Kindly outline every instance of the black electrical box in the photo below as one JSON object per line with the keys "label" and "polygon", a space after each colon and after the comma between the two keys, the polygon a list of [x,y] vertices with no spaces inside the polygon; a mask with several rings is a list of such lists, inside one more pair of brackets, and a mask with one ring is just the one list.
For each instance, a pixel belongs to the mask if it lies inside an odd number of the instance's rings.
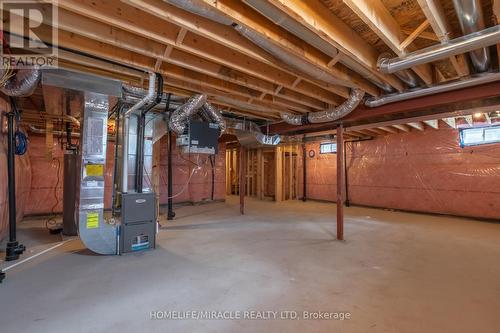
{"label": "black electrical box", "polygon": [[190,121],[185,131],[177,140],[177,146],[179,146],[184,153],[192,153],[209,154],[213,155],[218,153],[218,140],[220,133],[219,125],[215,123],[196,121]]}

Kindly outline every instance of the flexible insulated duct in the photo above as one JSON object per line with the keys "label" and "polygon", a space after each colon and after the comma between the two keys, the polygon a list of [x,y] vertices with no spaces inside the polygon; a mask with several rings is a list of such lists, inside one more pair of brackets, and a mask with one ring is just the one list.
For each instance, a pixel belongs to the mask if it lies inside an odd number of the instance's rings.
{"label": "flexible insulated duct", "polygon": [[6,81],[2,87],[0,87],[0,91],[5,94],[9,96],[18,97],[24,97],[29,96],[33,93],[37,86],[40,80],[41,76],[41,72],[39,68],[34,68],[32,69],[22,69],[18,70],[16,74]]}
{"label": "flexible insulated duct", "polygon": [[359,104],[362,100],[364,95],[364,91],[357,89],[352,89],[350,96],[344,103],[337,107],[332,108],[324,111],[315,112],[302,115],[295,115],[284,113],[281,115],[283,120],[287,123],[293,125],[304,125],[310,123],[321,123],[333,121],[342,118],[354,110]]}
{"label": "flexible insulated duct", "polygon": [[205,103],[207,99],[207,95],[199,94],[191,97],[187,102],[176,109],[171,116],[169,124],[170,129],[179,135],[183,133],[187,125],[189,118],[197,112]]}
{"label": "flexible insulated duct", "polygon": [[[464,34],[470,34],[484,29],[485,27],[484,18],[481,4],[479,0],[453,0],[453,4],[456,12],[461,29]],[[483,48],[472,51],[469,54],[472,64],[476,72],[484,72],[488,70],[490,66],[490,56],[488,48]]]}
{"label": "flexible insulated duct", "polygon": [[211,104],[207,102],[205,102],[202,107],[202,110],[209,116],[211,120],[219,125],[220,133],[222,135],[224,131],[225,133],[226,128],[226,124],[224,119],[222,115],[216,107],[215,107]]}

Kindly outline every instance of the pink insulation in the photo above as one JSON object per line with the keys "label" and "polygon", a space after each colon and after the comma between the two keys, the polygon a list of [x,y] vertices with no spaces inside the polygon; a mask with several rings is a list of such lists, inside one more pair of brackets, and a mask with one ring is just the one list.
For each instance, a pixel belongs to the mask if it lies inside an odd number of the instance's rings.
{"label": "pink insulation", "polygon": [[[29,145],[30,159],[33,166],[31,190],[26,192],[27,203],[25,212],[27,215],[60,213],[62,209],[63,169],[63,150],[55,139],[54,143],[52,159],[48,159],[45,137],[31,135]],[[175,197],[173,202],[197,202],[211,199],[211,165],[207,155],[179,155],[177,150],[174,150],[173,158],[174,170],[174,183],[173,190]],[[214,199],[225,199],[225,148],[221,143],[218,154],[215,159],[216,177]],[[113,179],[114,142],[107,142],[107,160],[105,174],[105,209],[111,208],[112,185]],[[160,190],[160,203],[164,205],[167,201],[167,139],[163,137],[161,145]],[[198,168],[194,163],[200,166]]]}
{"label": "pink insulation", "polygon": [[[407,133],[388,135],[368,141],[347,144],[347,172],[349,201],[354,204],[422,212],[427,212],[496,219],[500,218],[500,144],[495,144],[460,148],[457,130],[443,128],[439,130],[414,131]],[[316,154],[314,158],[308,158],[308,198],[335,201],[335,176],[336,154],[318,155],[319,143],[312,144]]]}

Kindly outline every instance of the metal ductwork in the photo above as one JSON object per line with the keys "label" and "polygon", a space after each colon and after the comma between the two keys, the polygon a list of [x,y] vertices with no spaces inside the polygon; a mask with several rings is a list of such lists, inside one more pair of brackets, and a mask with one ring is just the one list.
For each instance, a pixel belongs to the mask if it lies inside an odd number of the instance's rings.
{"label": "metal ductwork", "polygon": [[352,89],[350,97],[344,103],[337,107],[332,108],[324,111],[315,112],[302,115],[294,115],[286,113],[282,113],[282,119],[287,123],[293,125],[304,125],[310,123],[321,123],[333,121],[342,118],[354,110],[359,104],[362,100],[364,95],[364,91],[357,89]]}
{"label": "metal ductwork", "polygon": [[219,13],[219,12],[201,1],[197,0],[164,0],[165,2],[182,9],[192,13],[222,24],[226,25],[230,25],[234,22],[224,15]]}
{"label": "metal ductwork", "polygon": [[[277,25],[280,26],[292,34],[305,41],[317,49],[328,55],[329,57],[334,58],[339,52],[334,46],[324,40],[316,34],[299,23],[294,19],[269,2],[260,0],[242,0],[247,4],[266,17]],[[359,74],[381,89],[386,92],[390,92],[394,91],[391,86],[380,79],[354,60],[348,57],[342,56],[339,61],[341,63],[348,68]]]}
{"label": "metal ductwork", "polygon": [[273,56],[291,67],[325,83],[350,87],[355,88],[354,84],[347,85],[346,82],[339,80],[334,76],[327,72],[311,64],[306,61],[274,44],[253,30],[242,25],[234,25],[234,28],[243,36],[272,55]]}
{"label": "metal ductwork", "polygon": [[261,146],[263,145],[268,146],[274,146],[278,145],[281,141],[281,136],[277,135],[269,135],[263,134],[261,130],[258,125],[253,122],[245,120],[226,119],[227,128],[226,133],[235,135],[237,138],[239,143],[243,146],[251,148]]}
{"label": "metal ductwork", "polygon": [[[486,56],[488,66],[479,66],[478,69],[486,68],[485,71],[489,66],[488,52],[484,53],[486,49],[476,50],[479,48],[486,47],[500,42],[500,26],[498,25],[493,27],[448,41],[441,44],[425,48],[405,55],[400,57],[391,59],[385,55],[381,56],[378,63],[379,70],[384,73],[395,73],[402,70],[441,59],[475,50],[471,54],[476,55],[478,50],[481,55]],[[474,59],[483,59],[478,63],[485,64],[485,58],[476,58]],[[476,71],[477,69],[475,64]]]}
{"label": "metal ductwork", "polygon": [[130,115],[146,105],[154,101],[155,97],[155,74],[150,72],[149,81],[149,87],[148,92],[145,97],[131,107],[123,113],[123,132],[122,155],[122,193],[128,193],[128,159],[129,151],[128,153],[129,141]]}
{"label": "metal ductwork", "polygon": [[[453,0],[453,3],[458,19],[462,32],[467,35],[477,32],[485,28],[484,18],[480,0]],[[469,55],[473,66],[476,72],[486,72],[490,67],[490,54],[488,48],[481,48],[470,52]]]}
{"label": "metal ductwork", "polygon": [[18,70],[16,74],[8,79],[0,89],[1,92],[9,96],[18,97],[24,97],[28,96],[32,94],[36,88],[40,80],[41,76],[41,72],[39,68],[34,68],[32,69],[22,69]]}
{"label": "metal ductwork", "polygon": [[183,133],[187,125],[189,118],[197,112],[205,103],[207,99],[207,95],[202,94],[198,94],[191,97],[187,102],[176,109],[170,117],[169,128],[173,131],[179,135]]}
{"label": "metal ductwork", "polygon": [[395,94],[385,95],[381,97],[368,99],[365,103],[366,106],[372,107],[376,107],[390,103],[396,102],[429,95],[439,93],[460,89],[479,85],[500,80],[500,73],[496,72],[492,73],[484,73],[445,83],[411,91]]}

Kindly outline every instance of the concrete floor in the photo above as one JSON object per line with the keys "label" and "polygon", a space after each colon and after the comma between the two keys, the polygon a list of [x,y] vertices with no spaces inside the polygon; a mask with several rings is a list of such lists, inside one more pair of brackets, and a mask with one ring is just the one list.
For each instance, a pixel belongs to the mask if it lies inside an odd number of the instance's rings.
{"label": "concrete floor", "polygon": [[[500,332],[500,224],[456,218],[421,215],[362,208],[348,208],[345,228],[346,242],[334,241],[335,205],[315,202],[288,202],[280,203],[248,201],[246,216],[239,216],[236,198],[230,198],[228,202],[177,209],[177,221],[166,224],[159,234],[158,248],[153,251],[123,256],[96,256],[86,250],[78,240],[68,242],[53,251],[8,271],[7,278],[0,286],[0,332],[335,332]],[[285,311],[297,311],[299,319],[304,311],[350,312],[351,320],[150,320],[150,311],[243,311]],[[53,245],[58,236],[47,236],[40,221],[31,220],[21,224],[20,239],[36,250]]]}

